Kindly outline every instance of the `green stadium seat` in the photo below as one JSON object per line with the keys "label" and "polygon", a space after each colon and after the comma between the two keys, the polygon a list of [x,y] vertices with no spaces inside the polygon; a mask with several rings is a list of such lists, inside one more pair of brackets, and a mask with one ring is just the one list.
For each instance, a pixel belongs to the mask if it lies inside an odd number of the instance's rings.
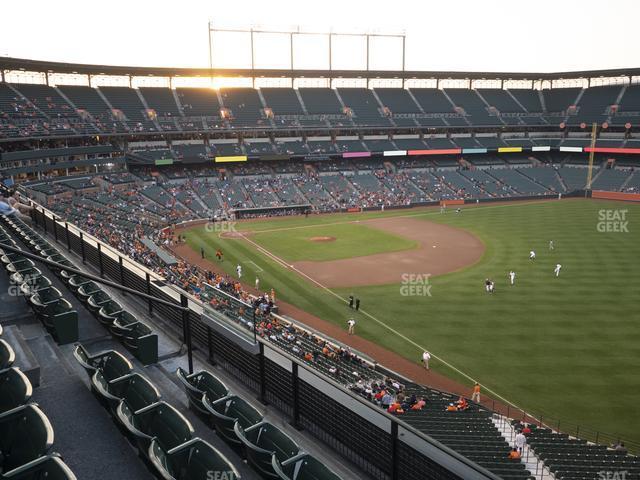
{"label": "green stadium seat", "polygon": [[202,398],[202,403],[205,408],[211,415],[211,419],[215,428],[217,433],[227,442],[235,447],[241,447],[242,443],[236,434],[234,428],[237,422],[244,430],[262,421],[262,414],[241,398],[235,395],[230,395],[212,402],[208,398],[206,394]]}
{"label": "green stadium seat", "polygon": [[6,267],[7,270],[10,275],[14,274],[18,272],[22,272],[30,269],[35,268],[34,262],[29,259],[22,257],[24,258],[17,259],[7,264]]}
{"label": "green stadium seat", "polygon": [[71,290],[75,293],[77,292],[80,287],[92,282],[88,279],[79,275],[73,275],[69,278],[68,283],[68,285]]}
{"label": "green stadium seat", "polygon": [[175,408],[164,401],[160,401],[135,412],[131,411],[125,402],[121,402],[116,409],[117,418],[127,431],[137,445],[140,455],[148,457],[152,440],[158,442],[159,447],[167,451],[184,443],[192,438],[194,430],[189,421]]}
{"label": "green stadium seat", "polygon": [[0,413],[7,411],[27,403],[32,396],[33,390],[31,383],[24,373],[16,367],[0,370]]}
{"label": "green stadium seat", "polygon": [[85,304],[91,296],[101,291],[100,287],[97,283],[93,282],[88,282],[79,287],[76,293],[79,299]]}
{"label": "green stadium seat", "polygon": [[210,480],[214,478],[222,478],[230,480],[239,480],[240,476],[238,472],[225,456],[208,443],[198,437],[187,442],[165,451],[156,440],[152,441],[149,451],[150,460],[161,478],[167,480]]}
{"label": "green stadium seat", "polygon": [[306,453],[302,453],[280,463],[275,455],[272,458],[272,468],[281,480],[340,480],[340,477],[333,472],[317,459]]}
{"label": "green stadium seat", "polygon": [[34,294],[29,298],[29,302],[36,312],[39,313],[45,310],[49,304],[57,302],[61,299],[62,295],[60,291],[53,286],[41,290]]}
{"label": "green stadium seat", "polygon": [[130,411],[136,412],[150,405],[158,402],[161,396],[156,387],[145,377],[136,373],[128,374],[110,381],[106,379],[102,372],[97,370],[91,379],[92,387],[93,390],[104,404],[115,414],[117,408],[120,402],[124,402]]}
{"label": "green stadium seat", "polygon": [[41,290],[51,287],[51,281],[46,277],[41,275],[41,276],[31,278],[24,282],[20,285],[20,289],[22,294],[27,297],[30,297],[35,294]]}
{"label": "green stadium seat", "polygon": [[42,272],[37,268],[34,267],[23,271],[14,273],[10,275],[10,279],[11,283],[15,284],[20,285],[27,281],[28,281],[32,278],[36,278],[42,276]]}
{"label": "green stadium seat", "polygon": [[42,310],[37,312],[45,326],[59,344],[66,344],[74,342],[78,340],[79,333],[78,328],[78,317],[77,313],[66,299],[61,298],[54,302],[46,304]]}
{"label": "green stadium seat", "polygon": [[128,326],[121,338],[122,341],[129,351],[131,351],[138,360],[146,366],[158,362],[158,336],[153,332],[149,326],[142,322],[137,322]]}
{"label": "green stadium seat", "polygon": [[0,480],[77,480],[76,476],[57,454],[54,454],[41,457],[12,470],[0,475]]}
{"label": "green stadium seat", "polygon": [[[119,312],[123,311],[123,308],[120,304],[113,300],[109,300],[108,302],[102,303],[100,308],[97,313],[98,320],[104,325],[107,326],[111,325],[113,322],[113,316]],[[91,296],[88,302],[91,302]]]}
{"label": "green stadium seat", "polygon": [[6,369],[12,366],[15,360],[15,353],[12,347],[4,340],[0,339],[0,370]]}
{"label": "green stadium seat", "polygon": [[92,355],[89,354],[82,344],[77,344],[73,352],[74,356],[91,378],[97,371],[101,371],[106,381],[111,381],[126,375],[130,374],[133,368],[132,364],[123,356],[118,352],[114,350],[105,351]]}
{"label": "green stadium seat", "polygon": [[48,419],[36,404],[28,404],[13,409],[0,414],[0,471],[6,472],[25,464],[46,454],[53,444],[54,436],[52,427]]}
{"label": "green stadium seat", "polygon": [[124,309],[123,311],[115,313],[113,323],[108,327],[113,335],[119,338],[123,338],[127,334],[129,333],[131,326],[138,322],[138,319],[134,315]]}
{"label": "green stadium seat", "polygon": [[228,395],[229,391],[227,387],[211,373],[205,370],[188,375],[182,368],[178,368],[176,372],[177,376],[185,387],[185,391],[189,399],[189,406],[198,413],[208,417],[210,416],[209,412],[204,406],[202,402],[203,395],[207,394],[208,399],[213,402]]}
{"label": "green stadium seat", "polygon": [[18,253],[8,252],[2,254],[0,258],[0,260],[7,269],[8,265],[15,261],[19,261],[25,258],[22,254]]}
{"label": "green stadium seat", "polygon": [[101,307],[109,301],[111,300],[111,296],[102,290],[101,290],[91,295],[87,300],[87,307],[92,313],[97,314]]}
{"label": "green stadium seat", "polygon": [[244,430],[237,421],[234,427],[234,429],[236,435],[243,444],[246,457],[249,464],[261,474],[264,478],[279,478],[278,473],[274,470],[272,462],[274,456],[281,463],[297,455],[300,451],[299,446],[289,437],[283,432],[272,424],[263,421]]}

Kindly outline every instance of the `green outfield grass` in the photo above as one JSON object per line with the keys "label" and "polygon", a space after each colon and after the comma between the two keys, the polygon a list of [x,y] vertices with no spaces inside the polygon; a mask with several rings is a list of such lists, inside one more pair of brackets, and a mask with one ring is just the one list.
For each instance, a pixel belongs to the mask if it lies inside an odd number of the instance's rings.
{"label": "green outfield grass", "polygon": [[[335,291],[343,298],[353,292],[362,299],[362,308],[379,320],[514,403],[543,418],[561,419],[561,428],[578,424],[640,442],[636,426],[640,423],[640,235],[640,205],[596,201],[566,200],[541,203],[480,206],[442,215],[433,210],[413,210],[367,214],[302,217],[243,223],[241,229],[257,231],[326,224],[320,228],[285,230],[253,235],[252,240],[287,257],[304,258],[304,245],[311,250],[317,246],[303,239],[307,236],[340,236],[341,226],[325,225],[379,216],[409,215],[462,228],[474,233],[487,245],[482,261],[462,271],[431,278],[431,296],[403,297],[400,284]],[[199,228],[187,232],[189,244],[198,250],[204,244],[211,259],[218,246],[225,251],[224,269],[233,274],[236,264],[241,262],[249,284],[257,273],[264,289],[275,288],[279,298],[343,327],[350,311],[334,296],[275,263],[243,240],[219,238]],[[422,351],[362,313],[358,315],[357,333],[417,362]],[[626,210],[629,233],[598,233],[599,210]],[[438,362],[433,363],[437,370],[460,381],[464,378]],[[496,294],[487,295],[482,282],[488,276],[496,282]],[[366,234],[364,239],[379,248],[399,249],[399,244],[388,245],[387,240],[371,241]],[[515,287],[508,286],[507,273],[512,268],[517,274]],[[559,279],[552,275],[556,262],[563,265]],[[528,251],[537,251],[537,261],[528,261]],[[549,251],[548,242],[553,239],[556,250]],[[352,232],[352,224],[343,231]],[[296,243],[294,251],[287,243]]]}

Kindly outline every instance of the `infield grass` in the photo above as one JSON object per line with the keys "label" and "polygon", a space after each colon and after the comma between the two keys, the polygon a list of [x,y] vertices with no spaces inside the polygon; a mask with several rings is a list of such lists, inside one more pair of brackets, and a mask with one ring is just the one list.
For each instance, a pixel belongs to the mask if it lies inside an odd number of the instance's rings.
{"label": "infield grass", "polygon": [[[527,204],[490,205],[463,209],[463,213],[411,210],[380,213],[283,219],[242,223],[242,231],[281,230],[252,236],[253,241],[289,259],[311,259],[303,247],[308,245],[310,254],[316,245],[303,239],[307,236],[340,236],[338,223],[382,216],[410,216],[466,229],[479,237],[487,247],[482,260],[466,270],[431,278],[431,296],[402,297],[400,284],[335,290],[342,298],[354,292],[361,300],[365,311],[507,399],[543,419],[560,419],[560,429],[569,430],[575,425],[606,432],[640,443],[640,402],[640,205],[603,201],[565,200]],[[265,256],[244,240],[222,239],[199,228],[187,232],[188,243],[198,250],[204,243],[211,259],[218,245],[225,251],[224,269],[233,274],[236,263],[241,263],[251,285],[256,270],[248,260],[264,271],[258,273],[263,289],[274,288],[280,298],[342,327],[350,311],[335,297]],[[358,317],[357,333],[418,363],[421,350],[361,313]],[[629,233],[600,233],[597,229],[600,210],[626,211]],[[460,381],[462,377],[436,361],[432,365],[440,372]],[[496,282],[496,293],[488,296],[482,284],[487,276]],[[365,236],[358,253],[370,242],[378,249],[388,243]],[[516,286],[508,285],[507,273],[512,268],[516,273]],[[552,274],[556,263],[563,264],[559,278]],[[530,249],[535,250],[538,258],[532,262],[527,257]],[[285,229],[307,225],[319,225],[308,229]],[[548,240],[554,240],[555,250],[549,250]],[[398,251],[398,243],[388,247]]]}

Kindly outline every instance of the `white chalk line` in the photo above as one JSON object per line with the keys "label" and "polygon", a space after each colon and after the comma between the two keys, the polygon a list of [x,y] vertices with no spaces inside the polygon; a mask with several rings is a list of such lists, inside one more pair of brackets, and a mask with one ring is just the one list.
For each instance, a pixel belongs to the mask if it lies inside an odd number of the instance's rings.
{"label": "white chalk line", "polygon": [[[442,358],[434,354],[429,350],[391,327],[387,324],[364,310],[361,309],[360,312],[405,341],[422,351],[429,351],[435,359],[458,374],[474,383],[479,383],[483,389],[491,394],[496,398],[509,405],[523,412],[527,415],[533,418],[531,415],[527,414],[525,410],[511,402],[493,390],[484,385]],[[286,268],[294,271],[322,289],[329,293],[343,302],[348,304],[348,301],[332,290],[308,275],[269,251],[241,233],[238,233],[242,238],[253,246],[260,252],[280,265]]]}

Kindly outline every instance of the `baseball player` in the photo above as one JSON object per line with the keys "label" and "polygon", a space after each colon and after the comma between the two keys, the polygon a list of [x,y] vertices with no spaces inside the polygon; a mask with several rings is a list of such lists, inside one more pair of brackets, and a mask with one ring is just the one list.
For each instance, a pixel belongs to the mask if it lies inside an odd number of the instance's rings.
{"label": "baseball player", "polygon": [[356,321],[352,318],[350,318],[347,323],[348,327],[348,333],[349,335],[353,335],[354,333]]}
{"label": "baseball player", "polygon": [[562,266],[561,264],[556,264],[556,266],[554,270],[555,276],[558,277]]}
{"label": "baseball player", "polygon": [[554,250],[554,242],[555,241],[551,240],[549,242],[549,250]]}
{"label": "baseball player", "polygon": [[536,259],[536,255],[535,251],[531,250],[529,254],[529,258],[530,260],[534,260]]}
{"label": "baseball player", "polygon": [[237,274],[239,279],[240,278],[242,277],[242,268],[240,264],[238,264],[236,268]]}
{"label": "baseball player", "polygon": [[516,273],[512,270],[511,270],[508,275],[509,276],[510,284],[510,285],[514,285],[515,281]]}

